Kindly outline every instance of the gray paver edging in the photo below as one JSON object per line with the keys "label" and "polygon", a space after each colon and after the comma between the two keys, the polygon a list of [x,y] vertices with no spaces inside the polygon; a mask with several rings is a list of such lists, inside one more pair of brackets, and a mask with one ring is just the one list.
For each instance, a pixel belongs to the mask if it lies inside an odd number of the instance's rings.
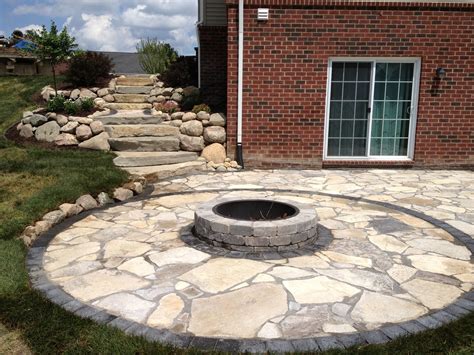
{"label": "gray paver edging", "polygon": [[[263,352],[322,351],[334,348],[348,348],[355,345],[374,344],[384,343],[402,336],[414,334],[439,327],[474,311],[474,290],[465,293],[455,301],[442,309],[431,312],[417,319],[397,324],[389,324],[372,331],[327,336],[323,337],[284,340],[244,339],[226,339],[201,337],[188,334],[177,334],[165,329],[155,329],[111,314],[103,310],[93,307],[75,299],[56,284],[50,281],[42,267],[44,253],[51,240],[59,233],[66,229],[76,222],[88,216],[93,213],[123,204],[174,195],[180,195],[222,191],[218,189],[194,190],[158,194],[150,196],[151,192],[149,188],[145,193],[123,202],[87,211],[67,219],[39,237],[29,250],[26,260],[26,265],[32,287],[41,293],[52,302],[75,314],[80,317],[91,319],[99,323],[113,326],[122,330],[131,335],[142,336],[149,340],[171,345],[181,348],[194,348],[199,349],[232,352]],[[373,204],[404,213],[423,220],[449,233],[457,240],[468,248],[470,252],[474,255],[474,241],[470,236],[445,222],[413,210],[386,202],[374,201],[365,198],[305,190],[277,189],[258,189],[240,188],[238,189],[225,189],[225,191],[267,191],[300,194],[307,194],[334,197]]]}

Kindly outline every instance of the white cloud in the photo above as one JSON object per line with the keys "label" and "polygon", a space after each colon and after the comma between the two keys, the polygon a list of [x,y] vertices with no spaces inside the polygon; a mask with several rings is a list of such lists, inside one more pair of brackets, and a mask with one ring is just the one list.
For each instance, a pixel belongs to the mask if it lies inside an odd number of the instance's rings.
{"label": "white cloud", "polygon": [[38,31],[42,29],[42,26],[40,25],[35,24],[31,24],[23,27],[17,28],[16,29],[21,31],[25,34],[28,30]]}
{"label": "white cloud", "polygon": [[190,21],[189,17],[177,14],[178,15],[165,15],[157,13],[152,13],[147,10],[147,6],[143,5],[138,5],[134,8],[127,9],[123,12],[122,17],[124,24],[135,27],[153,28],[160,29],[175,29],[179,27],[183,27],[188,25]]}
{"label": "white cloud", "polygon": [[135,38],[129,27],[113,24],[113,17],[110,15],[100,15],[82,14],[81,17],[84,22],[83,26],[78,31],[74,28],[71,29],[71,33],[76,36],[76,39],[81,48],[104,51],[134,51],[139,38]]}
{"label": "white cloud", "polygon": [[75,0],[54,0],[38,1],[38,0],[31,4],[18,5],[14,9],[12,14],[19,15],[29,15],[29,14],[53,17],[62,16],[66,17],[83,12],[92,13],[113,13],[116,8],[118,10],[117,1],[113,0],[83,0],[79,1]]}

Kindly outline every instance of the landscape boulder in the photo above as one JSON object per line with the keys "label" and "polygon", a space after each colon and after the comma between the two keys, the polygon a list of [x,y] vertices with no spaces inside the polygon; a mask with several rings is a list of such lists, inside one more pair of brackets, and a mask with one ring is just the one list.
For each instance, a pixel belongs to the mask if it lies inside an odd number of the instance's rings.
{"label": "landscape boulder", "polygon": [[104,131],[104,126],[102,122],[100,121],[93,121],[92,123],[91,121],[90,127],[93,134],[96,135]]}
{"label": "landscape boulder", "polygon": [[100,134],[80,143],[78,147],[95,150],[109,151],[110,150],[110,146],[108,141],[109,137],[110,136],[106,133],[104,132],[100,133]]}
{"label": "landscape boulder", "polygon": [[106,192],[102,192],[97,196],[97,200],[99,204],[100,207],[105,206],[105,205],[114,203],[113,198],[112,200]]}
{"label": "landscape boulder", "polygon": [[68,133],[60,133],[54,140],[55,144],[59,146],[68,146],[77,145],[80,143],[79,142],[76,137],[72,134]]}
{"label": "landscape boulder", "polygon": [[195,113],[191,112],[187,112],[181,117],[183,118],[181,118],[183,122],[192,121],[190,120],[194,120],[198,117],[197,116]]}
{"label": "landscape boulder", "polygon": [[78,198],[75,203],[76,204],[80,206],[85,210],[89,210],[98,207],[98,203],[97,202],[92,196],[88,194],[89,195],[84,195]]}
{"label": "landscape boulder", "polygon": [[180,141],[180,146],[182,150],[195,152],[199,152],[203,150],[205,146],[204,140],[202,136],[196,137],[181,134],[179,135]]}
{"label": "landscape boulder", "polygon": [[83,125],[79,125],[76,129],[76,136],[78,140],[83,141],[84,141],[92,137],[92,131],[90,127],[88,125],[82,124]]}
{"label": "landscape boulder", "polygon": [[224,162],[226,158],[226,151],[223,145],[218,143],[213,143],[203,149],[201,156],[205,158],[207,162],[208,161],[211,161],[215,163],[224,163]]}
{"label": "landscape boulder", "polygon": [[46,221],[52,224],[53,225],[57,224],[61,222],[66,218],[66,214],[63,211],[59,210],[55,210],[53,211],[48,213],[43,216],[42,220]]}
{"label": "landscape boulder", "polygon": [[53,142],[55,139],[60,133],[60,127],[57,123],[56,121],[50,121],[38,127],[35,132],[35,137],[38,141],[42,141]]}
{"label": "landscape boulder", "polygon": [[113,195],[114,199],[118,200],[119,201],[124,201],[130,199],[132,196],[133,198],[133,191],[128,189],[122,188],[116,188],[114,191]]}
{"label": "landscape boulder", "polygon": [[224,127],[226,124],[226,118],[223,114],[219,113],[215,113],[211,115],[209,120],[211,125],[216,126],[220,126]]}
{"label": "landscape boulder", "polygon": [[188,135],[197,137],[202,135],[203,131],[203,126],[201,122],[196,120],[191,120],[193,121],[188,121],[183,123],[180,127],[180,133]]}
{"label": "landscape boulder", "polygon": [[204,130],[204,135],[203,135],[206,142],[213,143],[225,143],[226,139],[226,132],[224,128],[219,126],[209,126],[211,127],[206,127]]}
{"label": "landscape boulder", "polygon": [[[29,119],[30,120],[26,123],[30,123],[32,126],[37,127],[42,125],[47,122],[48,122],[48,118],[47,117],[40,114],[33,114],[32,116],[28,117]],[[24,121],[23,123],[25,123]]]}
{"label": "landscape boulder", "polygon": [[76,215],[83,211],[83,206],[82,208],[79,204],[75,204],[65,203],[61,205],[60,204],[59,209],[67,216],[65,217],[69,217],[75,215]]}
{"label": "landscape boulder", "polygon": [[30,124],[25,124],[21,127],[19,135],[25,138],[29,138],[33,137],[34,134],[32,125]]}

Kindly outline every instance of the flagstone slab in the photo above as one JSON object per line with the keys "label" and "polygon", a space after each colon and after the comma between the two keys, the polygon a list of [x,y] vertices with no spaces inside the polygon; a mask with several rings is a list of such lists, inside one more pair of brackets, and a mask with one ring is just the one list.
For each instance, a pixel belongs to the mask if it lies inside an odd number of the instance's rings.
{"label": "flagstone slab", "polygon": [[285,266],[277,266],[267,273],[269,274],[276,277],[283,279],[293,279],[312,276],[316,275],[314,273],[303,270],[297,268]]}
{"label": "flagstone slab", "polygon": [[314,255],[310,256],[302,256],[298,257],[290,258],[287,265],[290,266],[300,268],[305,268],[324,269],[329,268],[329,264],[318,256]]}
{"label": "flagstone slab", "polygon": [[412,277],[417,271],[417,269],[403,265],[396,264],[387,271],[387,272],[393,279],[399,283],[402,283],[406,281]]}
{"label": "flagstone slab", "polygon": [[327,303],[339,302],[343,301],[345,297],[351,297],[360,292],[360,289],[349,285],[345,283],[334,280],[332,280],[325,276],[319,276],[310,279],[300,280],[283,281],[283,285],[292,294],[296,301],[303,304],[310,303],[318,304]]}
{"label": "flagstone slab", "polygon": [[152,249],[149,244],[131,241],[125,240],[112,240],[106,244],[104,249],[104,258],[121,257],[125,257],[125,258],[138,256],[143,254]]}
{"label": "flagstone slab", "polygon": [[382,235],[378,235],[373,235],[368,237],[371,243],[372,243],[382,250],[390,252],[399,253],[403,253],[409,246],[395,237],[383,234]]}
{"label": "flagstone slab", "polygon": [[406,290],[422,302],[427,307],[431,309],[436,309],[441,308],[451,303],[463,293],[461,290],[454,286],[420,279],[414,279],[401,285]]}
{"label": "flagstone slab", "polygon": [[180,276],[179,279],[183,280],[195,285],[204,291],[212,293],[220,292],[230,288],[251,278],[260,273],[263,273],[272,266],[263,262],[244,259],[235,259],[221,258],[219,259],[213,259],[206,263]]}
{"label": "flagstone slab", "polygon": [[126,293],[118,293],[106,297],[94,304],[98,307],[105,309],[113,314],[118,315],[137,322],[143,322],[146,318],[147,315],[156,304],[153,302],[147,301],[137,296]]}
{"label": "flagstone slab", "polygon": [[394,288],[394,282],[385,274],[365,270],[353,269],[344,269],[340,270],[320,270],[319,273],[332,278],[355,286],[359,286],[373,291],[382,292],[391,292]]}
{"label": "flagstone slab", "polygon": [[160,299],[157,309],[150,315],[148,319],[147,324],[154,327],[163,328],[170,327],[173,323],[177,316],[180,314],[184,307],[184,303],[182,299],[177,294],[172,293],[167,295]]}
{"label": "flagstone slab", "polygon": [[188,330],[198,336],[250,338],[255,337],[257,333],[264,323],[273,318],[287,312],[287,295],[283,288],[279,285],[264,283],[256,284],[237,290],[203,299],[197,299],[193,300],[191,310],[191,317]]}
{"label": "flagstone slab", "polygon": [[446,275],[450,276],[450,275],[466,273],[472,273],[474,270],[473,266],[470,262],[453,259],[445,257],[428,255],[413,255],[407,257],[411,262],[414,267],[424,271]]}
{"label": "flagstone slab", "polygon": [[65,249],[61,249],[48,252],[47,256],[51,261],[45,264],[45,270],[50,271],[61,268],[78,259],[86,255],[96,253],[100,250],[100,244],[96,242],[90,242],[78,245],[73,245]]}
{"label": "flagstone slab", "polygon": [[336,262],[341,263],[357,265],[365,267],[372,267],[372,260],[367,258],[360,257],[344,254],[338,252],[328,251],[322,251],[321,253]]}
{"label": "flagstone slab", "polygon": [[355,306],[351,314],[352,318],[356,321],[367,323],[377,323],[381,324],[386,323],[397,323],[415,319],[426,313],[427,309],[424,307],[409,301],[390,296],[368,291],[364,291],[360,299]]}
{"label": "flagstone slab", "polygon": [[122,291],[126,291],[139,289],[149,285],[149,281],[117,271],[111,270],[99,270],[70,280],[64,283],[63,287],[65,291],[73,295],[80,300],[88,301]]}
{"label": "flagstone slab", "polygon": [[138,257],[127,261],[120,265],[117,269],[135,274],[138,276],[144,276],[149,275],[155,272],[155,268],[142,257]]}
{"label": "flagstone slab", "polygon": [[189,247],[184,246],[178,248],[170,249],[163,252],[150,254],[149,259],[159,267],[172,264],[194,264],[199,263],[206,260],[210,258],[210,255]]}
{"label": "flagstone slab", "polygon": [[426,239],[414,239],[407,242],[411,247],[421,250],[427,251],[457,259],[466,260],[470,260],[471,253],[466,247],[455,244],[445,240],[440,240],[430,239],[424,238]]}

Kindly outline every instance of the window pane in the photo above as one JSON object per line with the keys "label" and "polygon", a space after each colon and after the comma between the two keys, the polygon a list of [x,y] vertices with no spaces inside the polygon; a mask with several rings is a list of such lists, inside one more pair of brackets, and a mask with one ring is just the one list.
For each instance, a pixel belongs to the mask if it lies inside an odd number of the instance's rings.
{"label": "window pane", "polygon": [[381,149],[381,143],[383,141],[379,138],[372,138],[371,141],[371,145],[370,154],[373,155],[380,155]]}
{"label": "window pane", "polygon": [[395,144],[395,148],[394,155],[405,156],[407,155],[408,151],[407,152],[408,143],[408,139],[398,139]]}
{"label": "window pane", "polygon": [[328,139],[328,156],[339,156],[339,139]]}
{"label": "window pane", "polygon": [[357,63],[345,63],[344,80],[345,81],[356,81],[357,77]]}
{"label": "window pane", "polygon": [[401,83],[400,85],[400,89],[399,100],[411,100],[412,92],[412,84],[410,83]]}
{"label": "window pane", "polygon": [[371,136],[374,137],[380,137],[382,136],[383,120],[373,120],[372,123],[372,129]]}
{"label": "window pane", "polygon": [[371,79],[371,63],[359,63],[358,72],[358,81],[365,81],[369,82]]}
{"label": "window pane", "polygon": [[383,83],[376,83],[374,89],[374,99],[377,100],[384,100],[385,98],[385,84]]}
{"label": "window pane", "polygon": [[395,137],[396,121],[397,120],[384,120],[383,123],[383,137]]}
{"label": "window pane", "polygon": [[406,119],[410,118],[411,102],[399,102],[398,106],[398,110],[397,117],[401,119]]}
{"label": "window pane", "polygon": [[412,63],[403,63],[405,64],[401,64],[401,68],[400,81],[413,81],[413,76],[414,64]]}
{"label": "window pane", "polygon": [[341,81],[343,80],[343,76],[344,64],[342,63],[336,62],[332,64],[332,81]]}
{"label": "window pane", "polygon": [[398,63],[388,63],[387,68],[387,81],[399,81],[400,75],[400,64]]}
{"label": "window pane", "polygon": [[343,102],[342,117],[347,119],[350,118],[354,118],[355,110],[355,102]]}
{"label": "window pane", "polygon": [[351,139],[341,139],[340,152],[340,156],[352,156],[352,146],[353,140]]}
{"label": "window pane", "polygon": [[332,83],[331,86],[331,100],[341,100],[342,98],[342,83]]}
{"label": "window pane", "polygon": [[382,101],[374,101],[374,103],[372,117],[376,119],[380,119],[383,118],[384,104],[384,102]]}
{"label": "window pane", "polygon": [[396,133],[395,137],[406,138],[408,137],[409,131],[409,127],[410,121],[408,120],[397,120],[397,126]]}
{"label": "window pane", "polygon": [[354,122],[354,137],[366,137],[367,131],[367,121],[361,120],[357,120],[355,121]]}
{"label": "window pane", "polygon": [[384,118],[387,119],[395,119],[397,116],[397,111],[398,103],[395,101],[387,101],[386,103],[385,101],[384,112]]}
{"label": "window pane", "polygon": [[377,63],[376,66],[376,73],[375,80],[378,81],[385,81],[386,79],[386,63]]}
{"label": "window pane", "polygon": [[355,117],[356,119],[360,119],[367,120],[368,112],[368,102],[364,101],[365,102],[359,102],[356,102],[356,112]]}
{"label": "window pane", "polygon": [[356,84],[354,83],[350,83],[344,82],[343,97],[344,100],[355,100],[356,96]]}
{"label": "window pane", "polygon": [[362,156],[366,155],[366,139],[354,139],[353,151],[353,155],[356,156]]}
{"label": "window pane", "polygon": [[386,91],[385,100],[398,100],[398,83],[387,83],[386,87]]}
{"label": "window pane", "polygon": [[329,132],[328,134],[330,138],[338,137],[336,138],[340,137],[340,125],[341,121],[339,120],[330,120],[329,125]]}
{"label": "window pane", "polygon": [[341,117],[342,103],[340,102],[331,101],[330,106],[330,118],[333,118],[338,119]]}
{"label": "window pane", "polygon": [[393,155],[394,151],[394,149],[395,139],[391,138],[383,138],[382,143],[382,148],[381,155],[385,155],[389,156]]}
{"label": "window pane", "polygon": [[358,83],[357,86],[357,100],[368,100],[369,98],[370,83]]}
{"label": "window pane", "polygon": [[353,137],[354,120],[342,120],[341,125],[341,137]]}

